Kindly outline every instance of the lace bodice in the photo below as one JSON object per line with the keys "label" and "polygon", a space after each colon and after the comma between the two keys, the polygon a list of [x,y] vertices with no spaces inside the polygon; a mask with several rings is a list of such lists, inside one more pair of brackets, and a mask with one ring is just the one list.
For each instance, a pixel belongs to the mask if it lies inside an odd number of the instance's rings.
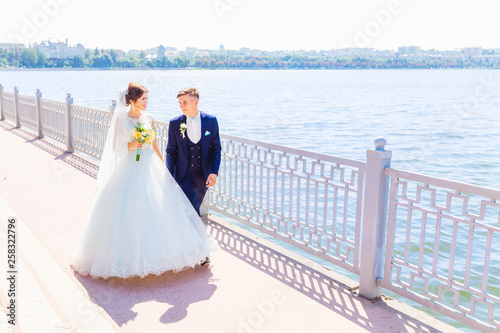
{"label": "lace bodice", "polygon": [[[139,118],[135,118],[129,117],[127,114],[127,121],[128,127],[130,131],[130,141],[131,141],[135,140],[133,136],[133,133],[136,125],[139,121],[142,125],[142,127],[148,130],[151,130],[153,125],[152,124],[154,119],[152,115],[148,113],[143,112]],[[143,149],[150,149],[152,145],[145,143],[144,144],[142,148]]]}

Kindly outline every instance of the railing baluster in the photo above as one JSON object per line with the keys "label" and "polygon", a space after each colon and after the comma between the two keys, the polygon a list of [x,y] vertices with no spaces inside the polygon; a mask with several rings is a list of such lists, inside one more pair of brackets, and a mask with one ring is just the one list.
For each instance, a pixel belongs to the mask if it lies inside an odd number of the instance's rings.
{"label": "railing baluster", "polygon": [[[483,265],[482,280],[481,290],[482,294],[486,294],[487,293],[488,285],[489,271],[490,263],[491,249],[493,232],[492,230],[488,230],[487,232],[487,236],[485,250],[485,256]],[[499,293],[499,297],[500,299],[500,295]]]}
{"label": "railing baluster", "polygon": [[74,151],[73,144],[72,124],[71,109],[71,105],[73,102],[73,98],[72,98],[70,93],[68,93],[66,99],[66,152],[70,152],[70,153]]}
{"label": "railing baluster", "polygon": [[13,101],[14,105],[15,123],[15,127],[18,128],[20,127],[20,119],[19,110],[18,99],[19,89],[16,87],[14,87],[14,97]]}
{"label": "railing baluster", "polygon": [[448,278],[449,280],[453,280],[454,272],[455,252],[456,254],[457,239],[458,221],[454,220],[452,222],[453,225],[451,238],[450,253],[449,257]]}
{"label": "railing baluster", "polygon": [[297,176],[296,195],[297,195],[296,212],[296,221],[300,221],[301,219],[301,209],[300,211],[301,203],[300,199],[301,197],[301,177],[299,176]]}
{"label": "railing baluster", "polygon": [[3,97],[3,91],[4,89],[2,84],[0,84],[0,121],[3,121],[5,118],[4,114]]}
{"label": "railing baluster", "polygon": [[423,212],[420,226],[421,224],[420,240],[419,245],[420,249],[419,250],[418,271],[421,271],[423,268],[423,261],[425,253],[425,242],[426,234],[425,234],[427,223],[427,212]]}
{"label": "railing baluster", "polygon": [[471,263],[472,251],[474,240],[473,235],[474,237],[474,227],[473,225],[469,225],[469,230],[467,244],[466,263],[464,275],[464,285],[469,285],[470,273],[471,267]]}
{"label": "railing baluster", "polygon": [[438,258],[439,254],[439,247],[441,228],[441,215],[439,210],[438,209],[438,214],[436,218],[436,233],[434,243],[433,261],[432,268],[432,273],[433,275],[437,275]]}
{"label": "railing baluster", "polygon": [[344,203],[343,222],[343,238],[347,239],[347,233],[349,229],[348,227],[349,209],[349,191],[346,189],[344,189]]}
{"label": "railing baluster", "polygon": [[410,250],[411,230],[412,211],[411,206],[407,208],[406,227],[405,237],[404,252],[404,259],[405,263],[408,263],[409,259]]}
{"label": "railing baluster", "polygon": [[320,198],[318,194],[319,194],[319,187],[320,185],[318,181],[315,181],[314,186],[314,207],[312,212],[313,216],[313,224],[315,229],[318,229],[318,225],[319,203],[321,199]]}
{"label": "railing baluster", "polygon": [[275,212],[279,211],[277,203],[278,189],[278,172],[276,168],[276,166],[273,170],[273,203],[272,210]]}
{"label": "railing baluster", "polygon": [[271,170],[268,168],[266,168],[266,206],[267,210],[270,210],[271,208]]}
{"label": "railing baluster", "polygon": [[37,89],[36,94],[36,111],[37,131],[37,136],[38,138],[42,138],[43,136],[42,125],[43,127],[42,121],[41,102],[42,94],[40,91],[40,89]]}

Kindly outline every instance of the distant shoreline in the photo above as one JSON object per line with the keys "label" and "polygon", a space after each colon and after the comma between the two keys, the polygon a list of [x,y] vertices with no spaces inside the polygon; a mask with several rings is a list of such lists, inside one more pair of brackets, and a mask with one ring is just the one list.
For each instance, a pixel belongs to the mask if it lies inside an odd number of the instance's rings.
{"label": "distant shoreline", "polygon": [[219,71],[268,71],[272,70],[277,71],[284,71],[288,70],[293,71],[312,71],[325,70],[329,71],[344,70],[366,71],[367,70],[479,70],[483,69],[488,70],[498,70],[499,68],[478,67],[474,68],[470,67],[464,68],[446,68],[442,67],[430,68],[336,68],[332,69],[322,68],[283,68],[279,69],[275,68],[215,68],[212,69],[208,68],[150,68],[147,67],[143,68],[0,68],[0,72],[5,71],[145,71],[162,71],[185,70]]}
{"label": "distant shoreline", "polygon": [[0,68],[0,71],[109,71],[138,70],[195,70],[199,68],[150,68],[144,67],[146,68]]}

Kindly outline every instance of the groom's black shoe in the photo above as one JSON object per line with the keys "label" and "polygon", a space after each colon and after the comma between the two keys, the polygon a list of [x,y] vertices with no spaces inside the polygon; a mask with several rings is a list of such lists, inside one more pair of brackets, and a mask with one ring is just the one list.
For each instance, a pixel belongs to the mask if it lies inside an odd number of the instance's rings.
{"label": "groom's black shoe", "polygon": [[211,263],[211,261],[209,257],[206,257],[205,261],[201,261],[200,265],[203,266],[207,264]]}

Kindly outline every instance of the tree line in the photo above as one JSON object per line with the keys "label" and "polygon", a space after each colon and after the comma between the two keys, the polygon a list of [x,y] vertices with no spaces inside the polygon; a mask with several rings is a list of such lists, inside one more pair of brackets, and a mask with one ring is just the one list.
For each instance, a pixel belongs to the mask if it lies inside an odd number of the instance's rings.
{"label": "tree line", "polygon": [[35,49],[29,48],[24,49],[20,55],[0,48],[0,64],[4,67],[29,68],[191,68],[214,69],[368,69],[409,68],[496,68],[500,67],[498,59],[491,61],[487,58],[461,57],[407,57],[395,56],[391,58],[381,58],[365,56],[343,57],[333,58],[285,55],[280,57],[232,56],[215,53],[208,56],[198,57],[179,55],[172,57],[164,56],[158,59],[149,59],[144,51],[134,55],[119,56],[121,51],[113,49],[106,50],[100,49],[85,49],[85,56],[76,56],[72,59],[66,60],[57,60],[47,59],[43,53],[37,53]]}

